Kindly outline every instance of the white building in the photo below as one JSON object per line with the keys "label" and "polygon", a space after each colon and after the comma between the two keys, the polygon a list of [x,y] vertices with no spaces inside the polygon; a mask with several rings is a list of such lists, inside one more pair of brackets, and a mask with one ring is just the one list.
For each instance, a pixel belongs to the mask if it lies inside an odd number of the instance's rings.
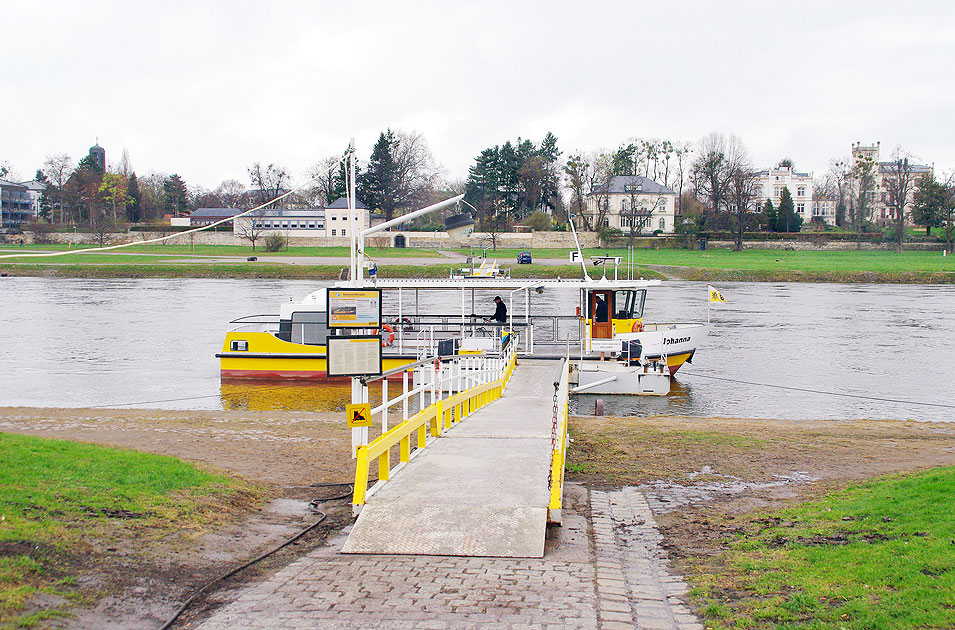
{"label": "white building", "polygon": [[[676,193],[668,187],[659,184],[648,178],[639,176],[614,176],[605,189],[592,192],[587,195],[585,215],[596,230],[602,227],[617,228],[626,233],[630,231],[633,223],[637,222],[641,233],[650,234],[658,230],[664,233],[674,232],[677,219],[675,208]],[[602,214],[598,204],[604,205]],[[602,222],[602,226],[597,224],[598,219]]]}
{"label": "white building", "polygon": [[[855,176],[857,163],[864,158],[871,160],[876,166],[874,173],[874,185],[868,193],[869,202],[867,219],[877,225],[884,226],[895,222],[895,209],[889,206],[889,194],[884,184],[886,176],[891,174],[896,165],[892,161],[880,162],[880,141],[874,145],[864,146],[857,142],[852,145],[852,179],[850,188],[851,192],[849,204],[855,203],[858,196],[859,183]],[[912,174],[912,183],[906,198],[906,207],[909,212],[913,204],[916,184],[918,179],[926,174],[934,174],[934,169],[931,165],[909,164]],[[910,218],[906,218],[906,223],[911,224]]]}
{"label": "white building", "polygon": [[20,184],[27,188],[27,192],[30,198],[30,206],[35,219],[40,216],[42,195],[46,188],[47,184],[36,180],[27,181]]}
{"label": "white building", "polygon": [[[769,199],[777,209],[780,205],[783,188],[788,188],[794,204],[795,211],[803,220],[803,225],[808,225],[814,215],[813,194],[813,174],[796,172],[789,166],[778,166],[773,168],[766,169],[758,172],[758,196],[755,202],[755,208],[757,212]],[[831,216],[821,216],[830,225],[835,225],[835,215],[834,210]]]}
{"label": "white building", "polygon": [[[250,221],[263,237],[272,231],[290,237],[350,237],[347,200],[340,198],[325,208],[297,209],[264,209],[252,215],[233,220],[233,231],[238,235],[249,233]],[[359,200],[356,204],[356,216],[355,227],[356,233],[369,227],[372,220],[379,217],[371,212]]]}
{"label": "white building", "polygon": [[823,222],[828,225],[835,225],[836,209],[837,201],[834,199],[818,199],[814,198],[812,204],[812,216],[814,220]]}

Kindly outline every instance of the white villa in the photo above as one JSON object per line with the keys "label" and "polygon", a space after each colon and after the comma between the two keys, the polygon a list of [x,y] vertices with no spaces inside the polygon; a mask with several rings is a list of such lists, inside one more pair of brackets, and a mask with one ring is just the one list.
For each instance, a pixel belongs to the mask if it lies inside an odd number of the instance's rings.
{"label": "white villa", "polygon": [[676,192],[646,177],[638,176],[617,176],[612,178],[607,188],[589,193],[586,200],[586,210],[584,214],[595,228],[602,227],[595,224],[600,215],[599,203],[604,206],[602,219],[603,227],[617,228],[627,233],[636,221],[641,233],[649,234],[659,230],[664,233],[674,232],[677,219],[675,207]]}
{"label": "white villa", "polygon": [[813,174],[796,172],[791,166],[778,166],[773,168],[765,169],[758,172],[758,195],[755,201],[755,210],[759,210],[769,199],[777,209],[780,205],[783,188],[788,188],[794,204],[795,212],[803,219],[804,225],[808,225],[813,217],[817,216],[830,225],[835,225],[835,212],[833,207],[830,214],[814,214],[818,209],[820,213],[830,208],[824,205],[815,206],[813,200]]}
{"label": "white villa", "polygon": [[[884,185],[884,179],[894,167],[893,161],[880,162],[880,141],[872,145],[864,146],[859,143],[852,143],[852,160],[853,174],[858,161],[866,157],[872,160],[877,166],[874,173],[875,179],[873,188],[868,194],[870,201],[868,209],[868,220],[878,225],[884,226],[895,221],[895,210],[888,206],[888,193]],[[913,177],[912,185],[906,197],[906,207],[910,208],[914,201],[915,185],[918,179],[925,174],[934,174],[934,166],[917,164],[909,164]],[[852,179],[851,184],[851,197],[858,197],[859,181]],[[850,197],[849,204],[855,201]]]}

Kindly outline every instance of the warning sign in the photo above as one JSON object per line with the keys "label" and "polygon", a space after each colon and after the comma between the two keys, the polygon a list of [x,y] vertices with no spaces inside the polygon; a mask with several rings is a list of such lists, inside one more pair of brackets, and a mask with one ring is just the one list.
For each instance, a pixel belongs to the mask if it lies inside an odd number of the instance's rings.
{"label": "warning sign", "polygon": [[372,426],[371,407],[369,403],[361,403],[359,404],[346,404],[346,411],[348,427],[351,428],[368,427]]}

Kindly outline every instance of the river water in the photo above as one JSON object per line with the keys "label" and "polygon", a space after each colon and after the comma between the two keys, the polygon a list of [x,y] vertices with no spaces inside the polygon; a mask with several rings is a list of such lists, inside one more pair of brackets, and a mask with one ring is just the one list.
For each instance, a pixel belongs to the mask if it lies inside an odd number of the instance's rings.
{"label": "river water", "polygon": [[[718,287],[729,302],[711,306],[712,331],[691,364],[680,369],[670,395],[664,398],[580,395],[572,401],[573,412],[592,413],[596,397],[603,399],[608,413],[645,416],[658,414],[809,419],[878,418],[955,421],[955,290],[954,286],[725,283]],[[277,313],[279,303],[300,298],[325,283],[302,281],[178,279],[118,280],[82,280],[0,277],[0,406],[105,407],[188,409],[327,410],[340,408],[349,394],[346,387],[311,384],[220,384],[217,353],[229,321],[243,315]],[[648,293],[646,321],[706,321],[707,312],[705,283],[666,282]],[[535,311],[566,310],[577,302],[574,294],[545,294],[534,298]],[[423,312],[456,312],[433,298],[422,296]],[[480,296],[474,311],[494,311],[486,296]]]}

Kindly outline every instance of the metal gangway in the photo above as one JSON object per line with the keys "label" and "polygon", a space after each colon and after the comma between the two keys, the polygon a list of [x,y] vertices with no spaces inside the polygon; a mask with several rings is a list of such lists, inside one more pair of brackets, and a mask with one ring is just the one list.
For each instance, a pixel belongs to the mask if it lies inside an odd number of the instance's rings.
{"label": "metal gangway", "polygon": [[[372,441],[356,445],[356,471],[352,510],[359,515],[343,548],[343,553],[363,553],[517,557],[542,557],[547,523],[560,523],[563,498],[564,466],[567,443],[568,359],[556,361],[521,359],[518,366],[517,343],[512,343],[497,356],[460,356],[433,358],[366,381],[364,386],[380,378],[384,387],[382,403],[372,409],[372,415],[382,424],[382,434]],[[402,378],[401,393],[388,399],[387,376]],[[406,412],[408,401],[416,401],[420,409],[413,413]],[[389,420],[398,416],[401,421],[391,427]],[[369,477],[377,470],[377,482]]]}

